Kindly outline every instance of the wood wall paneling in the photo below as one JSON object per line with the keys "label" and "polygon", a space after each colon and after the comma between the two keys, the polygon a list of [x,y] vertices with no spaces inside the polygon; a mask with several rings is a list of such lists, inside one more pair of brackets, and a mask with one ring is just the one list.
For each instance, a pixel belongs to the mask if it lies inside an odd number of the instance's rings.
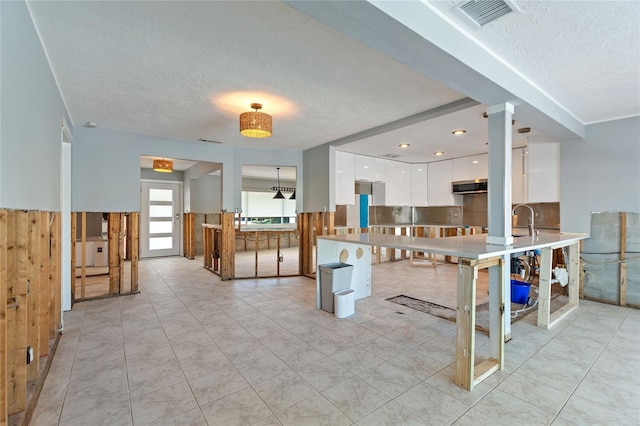
{"label": "wood wall paneling", "polygon": [[50,213],[44,211],[40,213],[40,252],[39,256],[40,272],[40,304],[39,313],[40,317],[39,344],[40,351],[39,356],[44,357],[48,355],[49,351],[49,329],[48,325],[49,319],[49,312],[51,301],[50,292],[51,294],[50,269],[50,232],[49,228],[50,224]]}
{"label": "wood wall paneling", "polygon": [[27,254],[28,258],[27,269],[27,301],[28,305],[27,322],[27,347],[31,349],[32,361],[27,367],[27,381],[35,381],[39,376],[40,332],[39,328],[40,322],[40,255],[40,212],[36,211],[28,211],[28,231]]}
{"label": "wood wall paneling", "polygon": [[7,411],[7,340],[7,294],[8,290],[7,285],[8,276],[7,271],[7,242],[8,222],[7,211],[4,209],[0,209],[0,425],[6,425],[8,416]]}
{"label": "wood wall paneling", "polygon": [[120,238],[121,226],[120,221],[121,217],[120,213],[109,213],[108,219],[109,257],[109,295],[120,294]]}
{"label": "wood wall paneling", "polygon": [[131,262],[131,292],[138,293],[138,273],[139,251],[139,213],[134,212],[130,214],[130,225],[129,232],[131,236],[130,241],[130,250],[129,255]]}

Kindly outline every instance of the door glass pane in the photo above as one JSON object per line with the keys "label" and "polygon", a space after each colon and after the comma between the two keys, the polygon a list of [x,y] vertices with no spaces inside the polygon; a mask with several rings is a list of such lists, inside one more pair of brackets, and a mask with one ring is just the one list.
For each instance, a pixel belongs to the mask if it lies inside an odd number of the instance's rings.
{"label": "door glass pane", "polygon": [[150,205],[149,208],[149,212],[150,217],[173,217],[173,206],[169,205]]}
{"label": "door glass pane", "polygon": [[149,200],[152,201],[173,201],[173,192],[172,190],[164,189],[150,189],[149,192]]}
{"label": "door glass pane", "polygon": [[173,221],[149,221],[149,233],[151,234],[168,233],[172,233],[173,229]]}
{"label": "door glass pane", "polygon": [[152,250],[171,249],[173,246],[172,241],[173,243],[173,238],[171,237],[157,237],[153,238],[149,238],[149,249]]}

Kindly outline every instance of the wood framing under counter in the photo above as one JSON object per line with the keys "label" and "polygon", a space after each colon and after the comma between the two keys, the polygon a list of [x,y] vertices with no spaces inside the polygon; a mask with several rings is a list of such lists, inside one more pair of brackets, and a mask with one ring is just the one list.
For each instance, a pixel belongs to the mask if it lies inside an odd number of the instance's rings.
{"label": "wood framing under counter", "polygon": [[[318,237],[317,264],[340,261],[341,254],[346,250],[349,259],[359,250],[370,255],[370,247],[378,246],[458,257],[455,383],[469,390],[496,371],[504,369],[504,317],[510,313],[505,306],[504,290],[506,285],[501,277],[496,283],[490,281],[489,300],[490,336],[500,336],[500,338],[490,338],[490,358],[475,365],[475,305],[476,283],[479,269],[497,268],[497,276],[504,277],[504,269],[511,254],[540,249],[542,253],[538,321],[538,326],[548,328],[578,306],[578,261],[580,240],[587,238],[588,234],[572,234],[542,231],[539,235],[514,238],[514,244],[510,246],[486,245],[486,235],[473,235],[442,238],[427,238],[373,233],[351,234]],[[551,256],[552,249],[568,247],[569,303],[555,313],[552,321],[550,314]],[[355,289],[368,285],[368,295],[371,290],[371,262],[361,261],[354,265],[354,276],[351,287]]]}

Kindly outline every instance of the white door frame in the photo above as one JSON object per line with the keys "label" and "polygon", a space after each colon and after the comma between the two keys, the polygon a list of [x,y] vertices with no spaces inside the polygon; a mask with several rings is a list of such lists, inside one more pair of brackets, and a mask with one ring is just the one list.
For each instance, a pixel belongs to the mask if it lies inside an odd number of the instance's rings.
{"label": "white door frame", "polygon": [[141,179],[140,189],[141,211],[140,220],[141,218],[140,235],[140,245],[141,258],[145,257],[148,258],[154,256],[148,256],[148,250],[145,248],[148,243],[148,233],[147,229],[148,217],[148,212],[145,216],[145,212],[147,208],[144,204],[145,197],[142,189],[144,184],[166,184],[177,185],[179,192],[175,206],[175,215],[177,215],[177,224],[174,220],[174,232],[177,232],[178,256],[182,256],[183,254],[183,199],[184,185],[183,181],[163,180],[145,179]]}
{"label": "white door frame", "polygon": [[72,302],[71,297],[71,239],[76,237],[71,235],[71,185],[72,151],[71,147],[73,138],[64,116],[61,121],[61,156],[60,195],[61,233],[61,305],[61,326],[63,326],[63,317],[62,312],[70,310]]}

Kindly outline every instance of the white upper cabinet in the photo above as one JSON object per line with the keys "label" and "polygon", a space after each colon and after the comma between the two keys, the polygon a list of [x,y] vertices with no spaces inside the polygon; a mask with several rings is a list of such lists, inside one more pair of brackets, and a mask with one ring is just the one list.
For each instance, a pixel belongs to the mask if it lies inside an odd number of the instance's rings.
{"label": "white upper cabinet", "polygon": [[530,143],[527,148],[527,162],[528,202],[559,202],[559,144],[551,142],[543,142],[539,143]]}
{"label": "white upper cabinet", "polygon": [[455,205],[454,197],[451,191],[451,184],[453,180],[453,160],[447,160],[430,163],[428,163],[427,172],[427,185],[428,205],[432,206]]}
{"label": "white upper cabinet", "polygon": [[386,182],[386,174],[387,160],[380,158],[355,154],[355,180],[359,180],[373,182]]}
{"label": "white upper cabinet", "polygon": [[351,205],[355,203],[355,172],[354,168],[355,162],[355,154],[345,152],[335,151],[335,204],[340,205]]}
{"label": "white upper cabinet", "polygon": [[470,180],[470,157],[463,157],[461,158],[456,158],[452,160],[452,181],[463,181]]}
{"label": "white upper cabinet", "polygon": [[411,206],[428,206],[427,180],[427,164],[411,164]]}
{"label": "white upper cabinet", "polygon": [[362,155],[355,155],[355,180],[369,181],[373,181],[374,167],[373,163],[376,158]]}
{"label": "white upper cabinet", "polygon": [[488,179],[488,154],[482,154],[469,157],[469,180],[482,179]]}
{"label": "white upper cabinet", "polygon": [[390,206],[394,206],[411,205],[411,165],[409,164],[390,160],[386,160],[386,171],[385,194],[385,205]]}
{"label": "white upper cabinet", "polygon": [[525,193],[524,163],[525,159],[524,148],[512,149],[512,204],[519,204],[525,202],[526,198]]}
{"label": "white upper cabinet", "polygon": [[382,158],[378,158],[372,157],[372,163],[373,167],[372,180],[375,182],[386,182],[386,172],[387,160]]}
{"label": "white upper cabinet", "polygon": [[477,155],[468,157],[456,158],[452,160],[452,181],[463,181],[488,178],[488,154]]}
{"label": "white upper cabinet", "polygon": [[407,206],[411,205],[411,165],[407,163],[399,163],[398,169],[397,184],[397,193],[398,201],[397,205],[403,206]]}

